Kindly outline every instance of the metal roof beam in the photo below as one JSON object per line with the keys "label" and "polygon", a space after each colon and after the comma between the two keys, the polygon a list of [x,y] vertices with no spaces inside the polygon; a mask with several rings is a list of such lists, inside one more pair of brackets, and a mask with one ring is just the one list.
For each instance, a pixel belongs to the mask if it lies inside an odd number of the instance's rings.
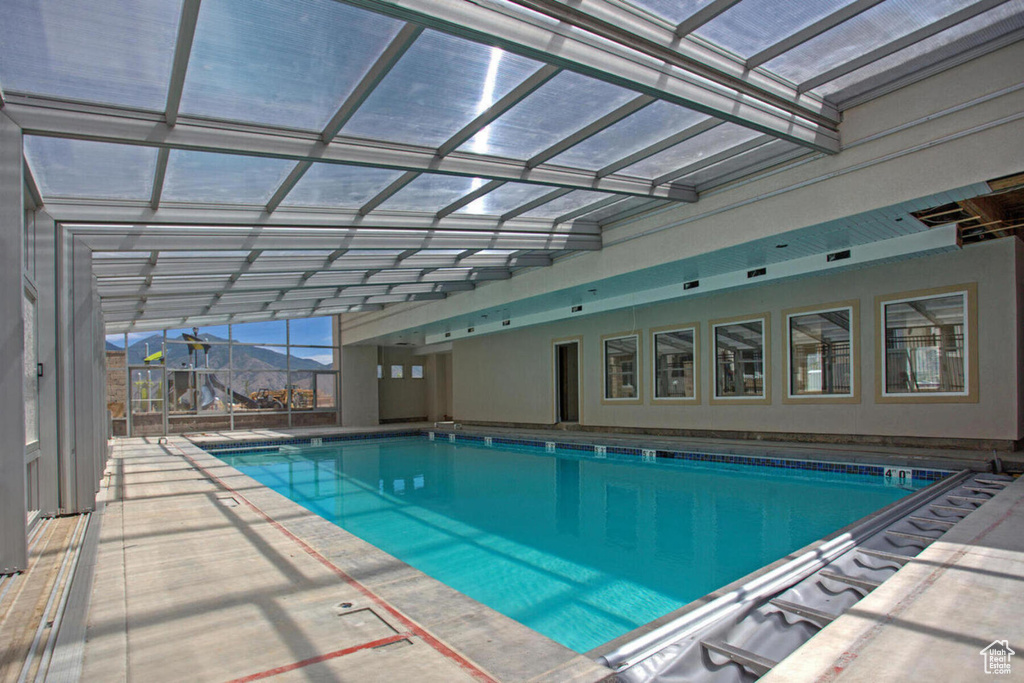
{"label": "metal roof beam", "polygon": [[675,34],[681,37],[686,36],[726,11],[741,0],[713,0],[682,22],[677,25],[675,30]]}
{"label": "metal roof beam", "polygon": [[438,220],[435,214],[420,212],[394,212],[378,211],[369,216],[360,216],[356,210],[340,209],[325,211],[296,209],[280,210],[270,217],[258,208],[248,209],[177,205],[173,207],[165,206],[155,211],[142,202],[113,202],[100,204],[87,201],[51,200],[47,206],[52,218],[66,225],[123,226],[212,226],[309,230],[348,228],[374,230],[429,231],[443,233],[473,232],[501,230],[506,232],[599,234],[599,229],[594,225],[579,223],[569,226],[557,226],[549,218],[521,218],[503,220],[499,217],[468,214],[453,214]]}
{"label": "metal roof beam", "polygon": [[565,188],[554,190],[538,198],[517,207],[501,216],[501,221],[504,222],[512,219],[520,215],[568,194],[571,190]]}
{"label": "metal roof beam", "polygon": [[[592,171],[547,164],[528,169],[525,161],[467,152],[454,152],[440,159],[431,148],[339,136],[325,146],[316,134],[297,131],[277,131],[237,122],[214,122],[204,119],[180,117],[173,128],[151,113],[59,100],[20,96],[14,101],[8,101],[5,111],[27,134],[157,147],[247,155],[404,170],[412,173],[427,172],[646,196],[659,196],[645,179],[620,175],[598,176]],[[367,211],[377,206],[371,199]]]}
{"label": "metal roof beam", "polygon": [[322,142],[328,143],[333,139],[412,45],[422,32],[423,27],[407,23],[392,40],[384,51],[371,67],[325,127],[320,136]]}
{"label": "metal roof beam", "polygon": [[533,168],[551,159],[574,146],[586,140],[634,113],[655,102],[656,98],[646,95],[640,95],[561,140],[527,160],[527,168]]}
{"label": "metal roof beam", "polygon": [[615,173],[644,159],[667,149],[720,125],[722,121],[715,119],[710,119],[698,123],[622,158],[603,167],[597,173],[599,177]]}
{"label": "metal roof beam", "polygon": [[231,228],[174,228],[163,226],[140,227],[122,226],[120,230],[76,228],[75,235],[94,251],[193,251],[199,243],[205,251],[227,250],[235,251],[255,248],[277,250],[330,249],[341,245],[353,249],[482,249],[597,250],[601,248],[601,236],[590,234],[507,233],[503,231],[464,233],[452,233],[350,229],[317,229],[311,230],[260,228],[247,229]]}
{"label": "metal roof beam", "polygon": [[847,5],[755,54],[746,60],[746,67],[753,69],[798,46],[879,4],[885,0],[856,0]]}
{"label": "metal roof beam", "polygon": [[[444,0],[340,0],[346,3],[409,20],[553,64],[703,112],[832,153],[838,151],[838,138],[835,128],[839,113],[819,98],[807,99],[781,80],[764,73],[750,73],[741,62],[698,42],[680,38],[668,25],[606,0],[582,0],[572,5],[548,0],[514,0],[519,4],[559,20],[557,25],[492,0],[478,0],[472,3],[451,3]],[[665,69],[665,61],[680,70]]]}
{"label": "metal roof beam", "polygon": [[467,194],[439,210],[436,215],[436,219],[441,219],[451,214],[468,205],[487,194],[497,189],[506,183],[506,181],[492,180]]}
{"label": "metal roof beam", "polygon": [[[483,271],[513,267],[533,267],[551,265],[550,256],[536,254],[488,256],[475,253],[467,257],[445,255],[420,257],[411,262],[407,259],[402,261],[380,257],[373,257],[347,262],[343,259],[318,267],[317,274],[355,272],[366,270],[370,268],[381,270],[403,270],[473,268]],[[174,257],[172,252],[166,252],[153,272],[155,278],[196,274],[200,272],[204,275],[232,275],[241,268],[236,258],[214,258]],[[116,258],[110,259],[94,259],[92,269],[100,283],[111,278],[144,277],[145,265],[131,259]],[[300,259],[285,257],[265,257],[246,272],[264,274],[303,271],[318,260],[314,258]]]}
{"label": "metal roof beam", "polygon": [[1009,0],[981,0],[943,18],[866,53],[848,62],[841,64],[799,84],[798,88],[799,92],[807,92],[877,61],[990,10]]}
{"label": "metal roof beam", "polygon": [[165,109],[165,120],[168,126],[174,126],[178,117],[180,102],[195,33],[200,7],[200,0],[184,0],[181,11],[168,91]]}
{"label": "metal roof beam", "polygon": [[[405,53],[422,32],[423,27],[407,24],[399,32],[334,114],[320,135],[321,142],[326,145],[333,139]],[[291,171],[269,200],[266,207],[267,212],[274,212],[311,166],[310,161],[299,161]]]}
{"label": "metal roof beam", "polygon": [[155,210],[159,209],[164,185],[170,150],[167,148],[159,148],[157,155],[157,159],[149,205],[151,209]]}
{"label": "metal roof beam", "polygon": [[455,150],[500,116],[519,103],[558,74],[562,70],[557,67],[549,65],[544,65],[503,97],[481,113],[439,147],[436,155],[443,158]]}

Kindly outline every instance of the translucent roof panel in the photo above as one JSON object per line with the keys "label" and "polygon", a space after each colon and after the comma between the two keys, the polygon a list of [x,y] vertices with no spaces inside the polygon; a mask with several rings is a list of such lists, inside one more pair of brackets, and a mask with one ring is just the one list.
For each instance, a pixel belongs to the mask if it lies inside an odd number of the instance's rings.
{"label": "translucent roof panel", "polygon": [[172,150],[169,157],[162,198],[166,201],[201,202],[260,205],[267,202],[296,163],[289,160],[178,150]]}
{"label": "translucent roof panel", "polygon": [[165,107],[182,2],[176,0],[3,0],[0,24],[0,49],[4,53],[0,65],[0,80],[6,90],[48,95],[162,111]]}
{"label": "translucent roof panel", "polygon": [[725,123],[624,169],[621,173],[653,179],[670,172],[684,167],[757,137],[761,133],[730,123]]}
{"label": "translucent roof panel", "polygon": [[994,40],[1010,32],[1024,28],[1024,0],[1012,0],[982,14],[828,83],[817,88],[812,92],[841,101],[857,95],[878,84],[876,78],[880,77],[883,82],[891,80],[925,67],[946,57]]}
{"label": "translucent roof panel", "polygon": [[815,76],[847,62],[972,4],[974,0],[931,0],[925,3],[914,0],[888,0],[766,63],[766,68],[796,83],[802,83]]}
{"label": "translucent roof panel", "polygon": [[763,168],[793,157],[792,153],[797,151],[808,152],[810,151],[796,144],[781,140],[776,140],[702,169],[681,177],[678,181],[696,186],[700,190],[720,184],[723,178],[730,177],[736,173],[748,173],[759,167]]}
{"label": "translucent roof panel", "polygon": [[402,26],[402,22],[330,0],[295,0],[285,3],[262,0],[205,0],[202,5],[181,102],[181,111],[185,113],[321,131]]}
{"label": "translucent roof panel", "polygon": [[493,215],[501,215],[542,196],[552,191],[553,188],[549,186],[523,183],[507,183],[458,210],[457,213]]}
{"label": "translucent roof panel", "polygon": [[696,30],[695,34],[735,53],[746,59],[848,4],[851,0],[817,0],[813,2],[795,2],[791,0],[743,0],[730,8],[714,19]]}
{"label": "translucent roof panel", "polygon": [[629,0],[631,4],[663,18],[676,25],[688,18],[701,9],[712,2],[712,0]]}
{"label": "translucent roof panel", "polygon": [[524,217],[547,218],[556,218],[563,215],[612,196],[606,193],[584,190],[576,190],[523,214]]}
{"label": "translucent roof panel", "polygon": [[368,167],[351,166],[323,163],[314,163],[281,204],[285,206],[301,206],[357,208],[363,205],[404,173],[400,171]]}
{"label": "translucent roof panel", "polygon": [[703,114],[665,102],[655,102],[552,159],[550,163],[582,168],[595,171],[709,118]]}
{"label": "translucent roof panel", "polygon": [[342,130],[341,134],[434,147],[438,146],[539,68],[540,63],[488,46],[432,31],[425,31],[367,99]]}
{"label": "translucent roof panel", "polygon": [[434,174],[422,174],[380,205],[380,210],[401,210],[435,212],[483,185],[486,181],[475,178]]}
{"label": "translucent roof panel", "polygon": [[638,96],[635,92],[565,70],[466,142],[459,150],[526,160],[597,119]]}
{"label": "translucent roof panel", "polygon": [[24,150],[38,187],[44,199],[56,197],[148,200],[151,196],[157,156],[156,148],[54,138],[24,136]]}

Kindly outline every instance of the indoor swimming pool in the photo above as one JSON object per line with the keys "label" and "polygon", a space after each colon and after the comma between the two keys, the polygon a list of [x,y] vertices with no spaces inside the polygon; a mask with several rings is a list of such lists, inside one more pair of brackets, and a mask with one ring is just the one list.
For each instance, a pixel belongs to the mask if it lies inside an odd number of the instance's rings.
{"label": "indoor swimming pool", "polygon": [[885,486],[881,476],[684,460],[540,448],[416,436],[307,445],[285,445],[212,452],[226,463],[344,529],[444,583],[578,652],[585,652],[735,580],[908,494],[912,487]]}

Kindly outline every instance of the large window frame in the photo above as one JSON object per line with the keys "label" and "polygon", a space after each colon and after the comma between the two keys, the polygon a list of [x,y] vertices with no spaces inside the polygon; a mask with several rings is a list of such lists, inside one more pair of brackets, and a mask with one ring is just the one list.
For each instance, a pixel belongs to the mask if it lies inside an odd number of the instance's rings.
{"label": "large window frame", "polygon": [[[670,404],[693,405],[699,404],[701,399],[700,384],[701,377],[700,368],[701,363],[700,348],[700,324],[695,322],[652,328],[650,332],[650,351],[651,355],[650,380],[650,399],[653,404]],[[692,370],[693,380],[693,394],[688,396],[658,396],[659,387],[658,376],[659,370],[658,337],[662,335],[682,332],[690,332],[692,336],[693,352]]]}
{"label": "large window frame", "polygon": [[[875,301],[876,323],[876,403],[974,403],[979,400],[978,361],[977,282],[877,296]],[[963,343],[962,353],[964,378],[962,391],[951,391],[889,392],[887,381],[889,374],[889,354],[887,346],[887,307],[898,304],[947,298],[959,296],[963,303],[963,314],[961,320]]]}
{"label": "large window frame", "polygon": [[[331,338],[331,344],[297,344],[292,341],[291,325],[294,319],[282,319],[285,324],[284,337],[267,342],[243,341],[236,337],[235,327],[248,324],[243,323],[209,326],[213,328],[227,327],[227,335],[224,339],[204,341],[204,345],[228,350],[228,362],[226,366],[208,369],[203,367],[166,367],[165,363],[170,347],[188,344],[177,336],[178,328],[152,331],[154,336],[160,335],[160,347],[149,351],[162,351],[163,359],[151,365],[139,363],[131,364],[128,359],[128,340],[126,334],[121,335],[125,352],[127,434],[134,435],[132,392],[132,371],[160,370],[164,387],[172,373],[179,371],[194,373],[196,382],[213,372],[228,390],[239,391],[237,385],[240,377],[261,371],[257,369],[235,367],[234,352],[239,347],[263,347],[282,354],[286,357],[285,367],[274,371],[283,376],[283,387],[268,387],[267,408],[249,409],[236,408],[233,401],[227,401],[223,409],[210,409],[198,407],[192,409],[172,410],[167,396],[150,400],[150,404],[158,401],[163,425],[162,434],[181,433],[177,426],[195,418],[222,416],[227,420],[230,429],[234,429],[236,417],[253,416],[277,416],[284,426],[294,426],[297,416],[314,413],[340,413],[340,390],[338,360],[339,348],[336,337]],[[307,357],[298,353],[320,350],[331,353],[333,369],[307,369],[293,367],[293,361]],[[201,383],[190,389],[192,402],[197,404]],[[321,403],[319,388],[333,385],[333,393],[325,390],[324,395],[331,398]],[[299,386],[302,382],[311,384],[310,388]],[[332,335],[337,332],[332,321]],[[323,376],[331,379],[322,381]]]}
{"label": "large window frame", "polygon": [[[605,335],[601,336],[602,380],[602,403],[611,405],[638,404],[643,404],[642,369],[642,334],[639,330]],[[611,386],[609,381],[608,362],[608,343],[627,339],[633,339],[635,346],[635,351],[632,369],[619,371],[622,376],[630,375],[635,383],[632,397],[610,397]]]}
{"label": "large window frame", "polygon": [[[722,405],[767,405],[771,403],[771,337],[770,312],[761,313],[709,321],[709,330],[711,354],[711,395],[708,403]],[[729,395],[720,393],[718,365],[719,361],[718,330],[725,327],[744,325],[753,323],[761,323],[761,390],[759,394]],[[739,361],[743,362],[757,362],[755,361]]]}
{"label": "large window frame", "polygon": [[[786,389],[783,402],[795,404],[830,403],[860,403],[860,325],[859,302],[855,300],[844,301],[784,310],[782,314],[785,328],[785,365]],[[850,388],[848,392],[816,393],[796,393],[794,383],[793,319],[818,314],[838,313],[846,311],[848,315],[848,320]]]}

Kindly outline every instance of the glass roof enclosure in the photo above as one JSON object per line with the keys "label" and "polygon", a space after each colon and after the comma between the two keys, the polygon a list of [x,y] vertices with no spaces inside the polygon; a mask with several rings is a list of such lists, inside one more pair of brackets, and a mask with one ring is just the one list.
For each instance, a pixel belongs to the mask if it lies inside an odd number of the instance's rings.
{"label": "glass roof enclosure", "polygon": [[958,55],[993,49],[1024,31],[1024,0],[586,0],[477,0],[473,2],[368,0],[6,0],[0,28],[0,80],[7,113],[28,131],[24,142],[29,181],[45,205],[61,206],[66,226],[88,237],[110,332],[372,310],[394,302],[436,299],[551,262],[574,251],[601,249],[602,226],[645,209],[698,200],[701,192],[808,156],[839,153],[838,121],[843,110],[955,62]]}

